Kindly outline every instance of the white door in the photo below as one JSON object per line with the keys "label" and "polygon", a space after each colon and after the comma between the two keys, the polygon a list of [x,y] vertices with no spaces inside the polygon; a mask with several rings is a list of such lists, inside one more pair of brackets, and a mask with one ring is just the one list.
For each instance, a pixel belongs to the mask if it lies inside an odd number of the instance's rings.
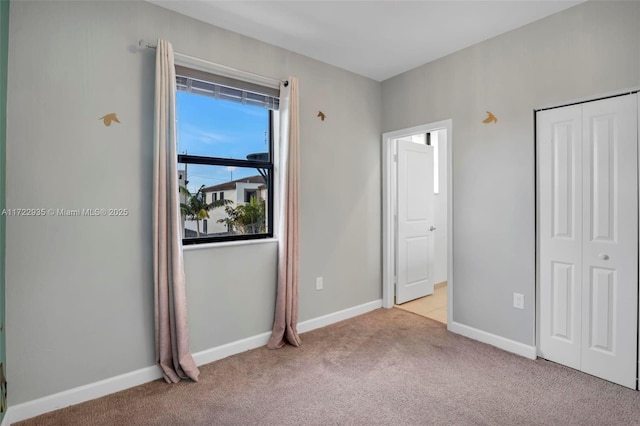
{"label": "white door", "polygon": [[630,95],[540,112],[538,116],[538,138],[540,174],[540,355],[546,358],[628,387],[636,388],[638,288],[638,175],[637,95]]}
{"label": "white door", "polygon": [[584,142],[583,165],[584,174],[583,203],[583,289],[582,307],[583,335],[582,370],[589,373],[635,389],[636,385],[636,360],[638,280],[638,232],[637,117],[635,96],[624,96],[583,105],[583,138]]}
{"label": "white door", "polygon": [[538,151],[540,196],[539,200],[540,234],[540,353],[542,357],[577,369],[581,369],[581,349],[582,269],[581,265],[582,251],[582,134],[581,105],[538,112],[537,117]]}
{"label": "white door", "polygon": [[433,174],[434,156],[433,147],[427,145],[405,141],[397,141],[397,220],[396,281],[396,303],[400,304],[433,293],[434,245],[434,198]]}

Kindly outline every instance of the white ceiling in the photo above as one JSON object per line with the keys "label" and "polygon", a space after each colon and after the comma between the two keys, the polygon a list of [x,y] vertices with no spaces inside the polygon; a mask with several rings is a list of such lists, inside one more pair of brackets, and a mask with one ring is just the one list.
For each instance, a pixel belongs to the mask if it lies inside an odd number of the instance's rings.
{"label": "white ceiling", "polygon": [[571,7],[584,1],[561,1],[553,0],[531,1],[522,0],[496,1],[366,1],[284,1],[146,0],[160,6],[214,25],[275,45],[376,80],[381,81],[469,46]]}

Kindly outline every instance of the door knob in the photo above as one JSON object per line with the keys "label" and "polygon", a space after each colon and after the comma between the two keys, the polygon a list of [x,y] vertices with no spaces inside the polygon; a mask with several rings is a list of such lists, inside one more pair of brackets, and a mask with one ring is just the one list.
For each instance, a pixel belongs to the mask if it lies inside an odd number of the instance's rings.
{"label": "door knob", "polygon": [[607,260],[609,259],[609,255],[605,254],[599,254],[599,258],[603,260]]}
{"label": "door knob", "polygon": [[431,231],[437,230],[436,229],[436,227],[432,226],[428,229]]}

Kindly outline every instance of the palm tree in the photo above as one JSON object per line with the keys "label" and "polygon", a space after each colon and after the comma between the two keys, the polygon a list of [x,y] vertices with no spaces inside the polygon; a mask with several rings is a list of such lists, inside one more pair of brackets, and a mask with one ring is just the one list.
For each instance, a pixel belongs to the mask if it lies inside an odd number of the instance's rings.
{"label": "palm tree", "polygon": [[216,200],[210,203],[206,203],[206,194],[203,190],[206,185],[202,185],[193,195],[186,187],[180,186],[180,191],[186,198],[185,203],[180,203],[181,213],[189,219],[192,220],[196,220],[197,228],[197,237],[200,237],[200,221],[209,218],[209,210],[227,205],[233,203],[233,201],[225,199]]}
{"label": "palm tree", "polygon": [[265,200],[260,200],[256,197],[251,197],[249,203],[237,207],[241,212],[239,224],[244,228],[244,232],[249,234],[256,233],[266,232],[265,225]]}
{"label": "palm tree", "polygon": [[225,211],[227,214],[227,218],[217,220],[220,223],[225,223],[231,231],[236,231],[242,234],[253,234],[266,232],[265,215],[265,200],[260,200],[256,197],[251,197],[249,203],[235,207],[226,206]]}

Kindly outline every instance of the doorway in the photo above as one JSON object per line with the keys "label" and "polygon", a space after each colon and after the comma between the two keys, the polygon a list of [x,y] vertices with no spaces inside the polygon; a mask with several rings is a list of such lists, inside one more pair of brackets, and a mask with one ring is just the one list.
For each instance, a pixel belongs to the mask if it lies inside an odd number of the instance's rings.
{"label": "doorway", "polygon": [[[394,307],[397,301],[403,302],[408,301],[402,286],[424,285],[420,280],[424,277],[428,282],[426,286],[428,296],[422,298],[424,290],[410,290],[409,301],[417,294],[418,299],[401,305],[406,309],[425,316],[432,313],[431,317],[441,322],[451,323],[453,317],[452,304],[453,285],[452,266],[452,234],[450,225],[452,221],[452,187],[451,182],[452,160],[451,152],[452,130],[452,120],[445,120],[383,134],[382,146],[383,150],[383,307],[388,308]],[[420,222],[418,227],[427,233],[415,237],[403,232],[402,227],[408,217],[397,207],[404,197],[414,197],[405,191],[416,190],[416,182],[430,186],[432,192],[433,206],[433,219]],[[406,160],[405,148],[408,142],[418,145],[428,145],[434,159],[427,167],[429,176],[411,171],[411,162],[418,171],[424,167],[416,165],[423,149],[410,149],[410,159]],[[398,240],[409,235],[413,240],[402,240],[406,246],[425,247],[425,251],[406,252],[405,247],[398,247]],[[433,266],[424,268],[426,254],[430,244]],[[411,202],[413,212],[422,211],[423,202]],[[408,268],[414,268],[417,272],[406,273]],[[399,289],[401,298],[397,299]],[[402,173],[398,179],[399,169]]]}
{"label": "doorway", "polygon": [[435,284],[433,294],[426,296],[401,304],[396,304],[395,307],[439,322],[445,324],[447,323],[447,282],[446,281]]}

